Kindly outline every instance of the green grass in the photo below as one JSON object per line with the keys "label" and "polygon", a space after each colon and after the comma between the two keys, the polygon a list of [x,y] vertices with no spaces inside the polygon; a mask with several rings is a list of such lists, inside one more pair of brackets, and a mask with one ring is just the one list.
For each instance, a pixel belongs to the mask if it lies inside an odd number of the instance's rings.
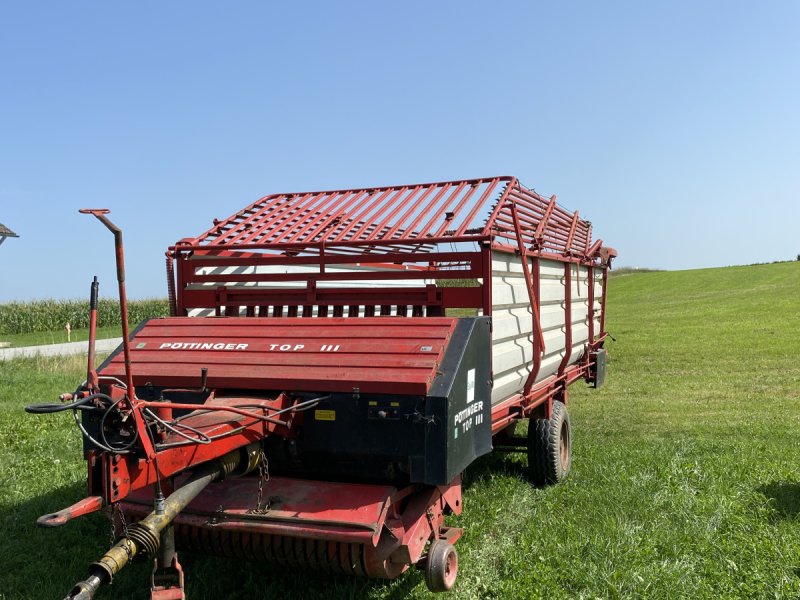
{"label": "green grass", "polygon": [[[0,341],[5,342],[10,342],[11,347],[17,347],[63,343],[68,341],[66,331],[47,331],[45,332],[34,332],[15,334],[4,334],[0,335]],[[121,326],[116,326],[98,327],[97,332],[97,339],[103,339],[117,337],[121,337]],[[70,336],[70,341],[74,342],[88,340],[89,334],[89,329],[72,329]]]}
{"label": "green grass", "polygon": [[[572,473],[564,485],[536,490],[524,478],[525,456],[494,454],[477,461],[465,474],[464,515],[449,521],[467,529],[459,544],[460,574],[452,598],[792,598],[800,596],[800,306],[800,262],[680,272],[635,273],[610,280],[608,327],[618,342],[611,344],[607,386],[595,392],[577,384],[571,388],[570,409],[574,436]],[[83,493],[85,472],[78,437],[67,416],[33,417],[20,411],[29,402],[50,401],[82,378],[82,358],[23,360],[0,364],[0,521],[4,535],[0,544],[0,598],[60,598],[106,548],[110,531],[102,515],[92,515],[58,530],[40,530],[31,525],[37,515],[68,505]],[[421,574],[415,571],[393,582],[376,582],[283,570],[231,560],[183,554],[189,598],[429,598]],[[139,562],[126,570],[100,598],[147,598],[147,566]]]}

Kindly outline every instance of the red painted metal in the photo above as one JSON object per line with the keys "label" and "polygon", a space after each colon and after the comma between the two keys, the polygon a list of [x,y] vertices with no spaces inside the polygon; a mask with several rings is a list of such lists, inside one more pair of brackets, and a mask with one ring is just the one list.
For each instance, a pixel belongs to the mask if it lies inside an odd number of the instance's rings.
{"label": "red painted metal", "polygon": [[153,571],[151,589],[151,600],[186,600],[183,569],[175,552],[167,569],[159,569],[157,563]]}
{"label": "red painted metal", "polygon": [[46,514],[41,516],[37,520],[37,525],[44,527],[57,527],[65,524],[75,518],[98,511],[106,505],[102,496],[89,496],[55,513]]}
{"label": "red painted metal", "polygon": [[596,286],[595,273],[595,267],[591,266],[587,268],[588,294],[588,313],[589,317],[588,328],[589,328],[588,337],[590,344],[594,343],[595,337],[595,291]]}
{"label": "red painted metal", "polygon": [[564,316],[565,344],[564,355],[559,365],[558,373],[563,376],[564,371],[570,360],[573,348],[573,339],[572,334],[573,326],[572,303],[572,263],[564,262],[564,289],[565,293],[564,306]]}
{"label": "red painted metal", "polygon": [[[355,386],[365,393],[426,394],[456,322],[454,318],[415,318],[411,321],[389,317],[369,319],[331,318],[321,322],[282,318],[252,320],[247,318],[168,318],[151,320],[135,334],[130,355],[136,366],[133,379],[135,385],[142,385],[149,381],[172,387],[198,386],[202,367],[207,369],[207,385],[212,388],[326,392],[351,392]],[[125,371],[124,360],[117,354],[99,371],[102,376],[121,377]]]}
{"label": "red painted metal", "polygon": [[[588,347],[598,348],[605,338],[605,298],[608,267],[616,252],[591,239],[591,224],[556,203],[556,196],[544,198],[511,176],[424,184],[267,196],[196,238],[184,240],[169,250],[177,262],[181,315],[193,308],[215,310],[218,315],[268,315],[280,302],[299,316],[338,314],[349,316],[406,315],[408,306],[415,307],[411,315],[443,315],[449,308],[475,308],[485,315],[492,314],[491,251],[514,253],[524,256],[523,267],[532,308],[534,327],[534,361],[523,391],[493,407],[497,428],[542,406],[549,415],[553,396],[565,394],[565,386],[580,377],[589,377],[588,360],[568,367],[571,349],[571,263],[603,271],[599,332],[591,321]],[[557,375],[535,384],[545,343],[538,312],[539,262],[542,258],[564,262],[568,290],[565,299],[567,350]],[[480,283],[475,288],[387,287],[395,279],[441,280],[450,278],[475,279]],[[334,272],[333,267],[370,267],[370,271]],[[358,281],[373,282],[368,292],[347,285]],[[201,271],[215,268],[238,268],[242,274]],[[589,303],[592,308],[596,301],[592,286]],[[325,284],[336,284],[333,290],[319,287]],[[306,271],[290,272],[302,264]],[[446,253],[438,248],[447,243]]]}
{"label": "red painted metal", "polygon": [[[94,448],[88,452],[90,498],[49,517],[56,522],[118,502],[132,515],[142,517],[151,511],[154,485],[169,487],[188,469],[239,450],[249,461],[267,436],[297,437],[304,409],[329,393],[377,393],[427,396],[458,319],[444,316],[451,308],[470,308],[492,316],[492,253],[512,253],[521,257],[532,314],[534,359],[523,389],[491,407],[491,428],[496,435],[517,419],[550,414],[554,398],[566,401],[568,384],[593,375],[590,354],[572,365],[572,266],[587,268],[590,312],[588,350],[600,348],[605,338],[606,276],[615,251],[591,240],[591,224],[508,176],[425,184],[269,195],[215,225],[197,238],[185,238],[169,248],[167,269],[171,318],[149,320],[132,337],[128,335],[121,231],[105,217],[106,209],[85,209],[114,232],[124,337],[124,347],[97,371],[98,386],[108,394],[128,434],[138,436],[136,452],[125,454]],[[393,578],[421,560],[430,540],[456,541],[462,530],[445,526],[445,515],[461,512],[461,477],[446,486],[394,486],[253,476],[213,483],[174,521],[177,536],[197,548],[296,565],[300,555],[335,572]],[[567,350],[556,374],[536,383],[545,343],[540,312],[540,260],[564,263]],[[594,326],[595,269],[603,271],[599,332]],[[136,397],[149,383],[164,391],[158,400]],[[449,287],[441,284],[452,279],[474,280],[473,287]],[[184,436],[167,425],[180,410]],[[190,402],[171,399],[189,391],[197,395]],[[269,506],[259,511],[260,485]],[[177,588],[155,589],[154,593],[175,594]],[[192,311],[205,311],[206,316],[188,319]]]}
{"label": "red painted metal", "polygon": [[[501,200],[507,199],[511,190],[520,207],[530,215],[543,214],[551,202],[519,184],[515,177],[492,178],[394,187],[294,194],[278,194],[265,197],[250,207],[219,223],[197,238],[183,241],[182,248],[252,248],[292,244],[311,249],[324,239],[327,246],[339,246],[359,242],[388,243],[458,238],[490,237],[490,232],[508,212],[509,202],[500,201],[491,217],[480,222],[481,213],[488,210],[492,194],[501,182],[507,185]],[[543,240],[556,239],[559,226],[570,228],[572,215],[556,207],[560,219],[555,222],[553,232]],[[326,202],[316,211],[307,210],[308,200],[314,201],[337,198],[338,202]],[[371,213],[380,203],[381,209],[372,215],[374,221],[367,220]],[[580,231],[588,228],[587,222],[580,221]],[[477,202],[471,200],[478,191],[482,192]],[[554,245],[550,249],[557,252],[565,250]],[[278,221],[273,217],[276,213],[284,217]],[[585,234],[579,238],[585,243]]]}
{"label": "red painted metal", "polygon": [[[338,290],[349,282],[372,281],[372,294],[384,296],[373,306],[363,305],[363,314],[384,313],[375,306],[412,306],[418,303],[403,302],[404,288],[381,286],[397,279],[441,280],[454,278],[483,280],[468,306],[491,315],[491,293],[486,282],[491,264],[486,255],[493,250],[514,252],[519,248],[518,229],[524,246],[538,257],[592,264],[598,262],[603,245],[591,244],[591,224],[557,205],[554,197],[544,198],[511,176],[388,187],[269,195],[224,220],[196,238],[186,238],[168,250],[177,264],[177,314],[184,315],[193,309],[212,308],[220,315],[257,315],[272,310],[256,303],[260,292],[275,306],[276,286],[290,294],[318,289],[317,282],[332,282]],[[294,315],[309,316],[328,303],[296,300],[285,304]],[[423,314],[442,314],[447,308],[465,307],[448,304],[453,295],[423,304]],[[237,304],[234,297],[248,294],[250,305]],[[357,269],[338,273],[333,267]],[[222,266],[238,272],[220,273]],[[227,305],[220,297],[233,298]],[[444,243],[449,251],[437,250]],[[343,300],[342,306],[357,305]],[[367,264],[371,270],[358,271]],[[302,264],[309,269],[297,272]]]}
{"label": "red painted metal", "polygon": [[[460,537],[462,530],[445,526],[444,518],[447,513],[460,514],[462,509],[460,476],[447,486],[437,487],[411,486],[401,489],[386,485],[303,480],[273,476],[264,485],[263,494],[271,499],[266,509],[258,510],[256,503],[259,483],[257,478],[243,478],[212,484],[177,517],[174,523],[178,543],[197,548],[213,538],[218,541],[209,550],[257,559],[271,559],[279,563],[288,562],[287,549],[292,557],[291,564],[377,578],[394,578],[419,561],[429,540],[441,538],[453,543]],[[143,489],[130,495],[121,505],[127,515],[135,521],[151,511],[152,489]],[[343,549],[348,550],[344,562],[329,561],[341,555]],[[218,544],[221,536],[228,540],[228,545]],[[249,555],[248,548],[258,548],[254,556]]]}
{"label": "red painted metal", "polygon": [[119,295],[121,324],[123,340],[123,348],[125,360],[125,378],[127,385],[127,394],[129,399],[135,398],[135,391],[131,371],[127,301],[125,282],[125,275],[123,242],[121,229],[108,219],[105,215],[110,213],[110,209],[79,209],[80,214],[90,214],[96,217],[114,235],[116,266]]}

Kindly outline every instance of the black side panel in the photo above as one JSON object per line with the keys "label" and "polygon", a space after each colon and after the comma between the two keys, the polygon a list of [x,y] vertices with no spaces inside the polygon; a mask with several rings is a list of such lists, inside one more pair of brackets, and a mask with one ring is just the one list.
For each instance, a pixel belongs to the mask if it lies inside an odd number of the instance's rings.
{"label": "black side panel", "polygon": [[446,350],[443,360],[427,399],[426,413],[434,418],[426,429],[424,457],[411,457],[411,480],[434,485],[447,484],[477,458],[491,451],[491,339],[489,317],[460,319]]}
{"label": "black side panel", "polygon": [[297,439],[287,441],[277,437],[266,438],[266,450],[273,472],[291,475],[350,481],[381,481],[395,484],[420,483],[431,485],[447,485],[478,457],[491,451],[491,355],[489,318],[459,318],[431,386],[429,396],[408,396],[384,394],[332,393],[313,408],[303,413],[303,425]]}
{"label": "black side panel", "polygon": [[594,362],[594,366],[592,370],[593,379],[593,387],[598,388],[604,385],[606,373],[607,349],[602,348],[591,354],[590,358],[592,358]]}

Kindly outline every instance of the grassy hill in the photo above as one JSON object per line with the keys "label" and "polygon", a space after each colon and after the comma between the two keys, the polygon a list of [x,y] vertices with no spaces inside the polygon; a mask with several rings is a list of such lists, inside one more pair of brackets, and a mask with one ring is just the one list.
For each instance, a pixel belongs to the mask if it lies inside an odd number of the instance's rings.
{"label": "grassy hill", "polygon": [[[458,544],[461,571],[452,598],[798,597],[800,591],[800,262],[679,272],[634,273],[611,278],[608,328],[618,341],[609,343],[610,361],[607,386],[597,391],[574,385],[570,402],[574,437],[572,474],[565,484],[547,489],[533,489],[524,478],[524,456],[494,454],[477,462],[465,474],[464,515],[452,521],[468,531]],[[67,416],[41,418],[22,414],[24,404],[53,399],[56,393],[72,389],[81,376],[82,359],[0,362],[0,518],[5,536],[0,548],[0,598],[61,597],[105,549],[109,536],[107,520],[96,514],[56,531],[33,528],[34,517],[72,503],[85,490],[79,439]],[[189,598],[428,598],[421,574],[415,572],[395,582],[377,582],[277,570],[251,564],[184,554]],[[140,563],[126,570],[100,597],[147,598],[147,565]]]}

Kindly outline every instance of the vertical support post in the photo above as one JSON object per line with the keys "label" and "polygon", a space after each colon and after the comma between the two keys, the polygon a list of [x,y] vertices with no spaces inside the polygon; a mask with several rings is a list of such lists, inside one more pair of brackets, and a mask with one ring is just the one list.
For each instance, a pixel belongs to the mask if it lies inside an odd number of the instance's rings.
{"label": "vertical support post", "polygon": [[98,378],[95,366],[95,350],[96,340],[97,318],[99,284],[97,276],[95,276],[91,285],[90,292],[90,307],[88,353],[87,370],[87,386],[90,391],[94,392],[98,391]]}
{"label": "vertical support post", "polygon": [[589,347],[594,349],[595,339],[595,319],[594,315],[595,293],[595,277],[594,266],[587,266],[588,296],[588,314],[589,318],[588,327],[588,333]]}
{"label": "vertical support post", "polygon": [[532,367],[524,387],[523,394],[528,395],[535,381],[541,362],[541,356],[544,351],[544,341],[540,315],[539,294],[538,290],[540,279],[538,256],[536,261],[537,279],[535,288],[534,286],[528,260],[528,252],[523,241],[521,228],[517,213],[516,206],[513,202],[510,206],[518,245],[518,251],[520,255],[530,303],[531,303],[533,343],[533,362]]}
{"label": "vertical support post", "polygon": [[[114,235],[115,243],[116,266],[119,296],[125,370],[125,380],[127,401],[133,409],[136,395],[133,379],[130,351],[130,339],[128,321],[127,298],[125,284],[124,251],[121,229],[108,219],[105,215],[109,213],[109,209],[79,209],[80,214],[91,214],[103,223]],[[142,447],[149,460],[155,456],[155,450],[147,434],[146,426],[139,411],[133,410],[132,412]]]}
{"label": "vertical support post", "polygon": [[[527,396],[535,383],[540,370],[544,349],[544,341],[540,318],[541,316],[537,317],[538,329],[541,334],[541,345],[534,345],[533,363],[532,367],[523,389],[524,396]],[[539,256],[531,256],[532,264],[532,270],[531,274],[532,278],[531,287],[536,303],[537,307],[540,306],[541,288],[541,260]],[[547,413],[549,418],[549,410],[550,403],[548,403]]]}
{"label": "vertical support post", "polygon": [[123,340],[123,347],[126,376],[127,395],[129,402],[133,402],[135,395],[131,365],[127,302],[125,283],[124,250],[123,246],[122,231],[104,215],[111,211],[107,209],[80,209],[79,212],[83,214],[91,214],[103,223],[114,235],[117,277],[118,283],[121,321]]}
{"label": "vertical support post", "polygon": [[600,333],[601,336],[606,333],[605,327],[606,305],[607,291],[608,269],[607,263],[603,268],[602,294],[601,301]]}
{"label": "vertical support post", "polygon": [[491,245],[487,243],[481,247],[481,269],[482,289],[481,289],[483,309],[483,316],[492,316],[492,258]]}
{"label": "vertical support post", "polygon": [[177,307],[175,280],[175,278],[173,258],[168,251],[166,254],[166,269],[169,305],[170,309],[170,316],[178,316]]}
{"label": "vertical support post", "polygon": [[[187,297],[187,281],[186,270],[192,268],[190,262],[184,258],[176,251],[177,278],[176,285],[177,290],[176,297],[176,316],[184,316],[188,314],[188,310],[193,307],[187,304],[186,295]],[[216,315],[219,311],[219,305],[215,310]]]}
{"label": "vertical support post", "polygon": [[565,353],[559,366],[558,372],[559,376],[562,376],[571,357],[572,349],[572,278],[571,274],[572,262],[564,262],[565,293],[565,311]]}

